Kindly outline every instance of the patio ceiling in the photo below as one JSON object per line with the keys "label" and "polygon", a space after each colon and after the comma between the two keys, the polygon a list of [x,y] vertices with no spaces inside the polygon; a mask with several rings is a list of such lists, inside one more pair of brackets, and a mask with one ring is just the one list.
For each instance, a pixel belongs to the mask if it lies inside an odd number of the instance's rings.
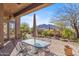
{"label": "patio ceiling", "polygon": [[49,3],[6,3],[2,4],[4,5],[4,18],[6,19],[9,15],[13,15],[14,17],[18,16],[22,16],[30,13],[45,7],[51,4]]}
{"label": "patio ceiling", "polygon": [[16,3],[5,3],[4,5],[4,9],[5,15],[9,15],[15,13],[20,10],[24,8],[25,7],[26,7],[32,3],[20,3],[22,4]]}
{"label": "patio ceiling", "polygon": [[52,4],[50,3],[33,3],[24,8],[15,13],[14,16],[15,16],[22,15],[20,16],[31,13],[38,10],[50,5]]}

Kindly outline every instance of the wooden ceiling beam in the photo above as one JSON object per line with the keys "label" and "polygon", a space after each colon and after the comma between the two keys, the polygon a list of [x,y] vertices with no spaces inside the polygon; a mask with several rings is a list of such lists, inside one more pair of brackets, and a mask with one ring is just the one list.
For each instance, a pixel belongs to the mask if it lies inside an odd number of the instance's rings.
{"label": "wooden ceiling beam", "polygon": [[20,15],[26,12],[27,12],[32,9],[39,6],[45,4],[43,3],[32,3],[32,4],[28,6],[17,12],[13,14],[14,16],[15,17]]}

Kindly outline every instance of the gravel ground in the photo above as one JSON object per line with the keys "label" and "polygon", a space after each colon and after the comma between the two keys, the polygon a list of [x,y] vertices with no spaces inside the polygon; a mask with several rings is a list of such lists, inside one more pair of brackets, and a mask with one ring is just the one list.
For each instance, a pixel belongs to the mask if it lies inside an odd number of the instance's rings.
{"label": "gravel ground", "polygon": [[72,49],[73,55],[75,56],[79,56],[79,44],[78,43],[70,42],[64,42],[60,40],[52,39],[50,47],[49,46],[50,51],[54,53],[59,56],[65,56],[65,50],[64,52],[65,45],[67,45],[71,47]]}

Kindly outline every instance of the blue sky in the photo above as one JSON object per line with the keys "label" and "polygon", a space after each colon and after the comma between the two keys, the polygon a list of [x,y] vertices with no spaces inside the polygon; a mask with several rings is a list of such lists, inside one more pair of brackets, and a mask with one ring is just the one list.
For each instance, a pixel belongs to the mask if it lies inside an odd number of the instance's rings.
{"label": "blue sky", "polygon": [[53,4],[49,6],[34,12],[27,15],[21,17],[21,23],[26,23],[31,27],[32,27],[33,21],[33,15],[36,14],[36,19],[37,25],[44,24],[50,24],[51,19],[56,15],[58,15],[54,12],[63,6],[63,4],[61,3],[56,3],[58,4]]}

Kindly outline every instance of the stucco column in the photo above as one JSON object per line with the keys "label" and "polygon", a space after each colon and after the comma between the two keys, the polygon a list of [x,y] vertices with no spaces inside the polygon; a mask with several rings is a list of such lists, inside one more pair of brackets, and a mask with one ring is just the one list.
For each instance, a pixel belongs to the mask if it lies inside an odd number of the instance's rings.
{"label": "stucco column", "polygon": [[15,39],[19,39],[20,35],[19,37],[20,33],[20,17],[18,16],[16,17],[15,18]]}
{"label": "stucco column", "polygon": [[3,11],[4,13],[3,9],[3,5],[4,4],[0,3],[0,48],[4,43],[4,31],[3,20],[4,22],[3,17]]}

